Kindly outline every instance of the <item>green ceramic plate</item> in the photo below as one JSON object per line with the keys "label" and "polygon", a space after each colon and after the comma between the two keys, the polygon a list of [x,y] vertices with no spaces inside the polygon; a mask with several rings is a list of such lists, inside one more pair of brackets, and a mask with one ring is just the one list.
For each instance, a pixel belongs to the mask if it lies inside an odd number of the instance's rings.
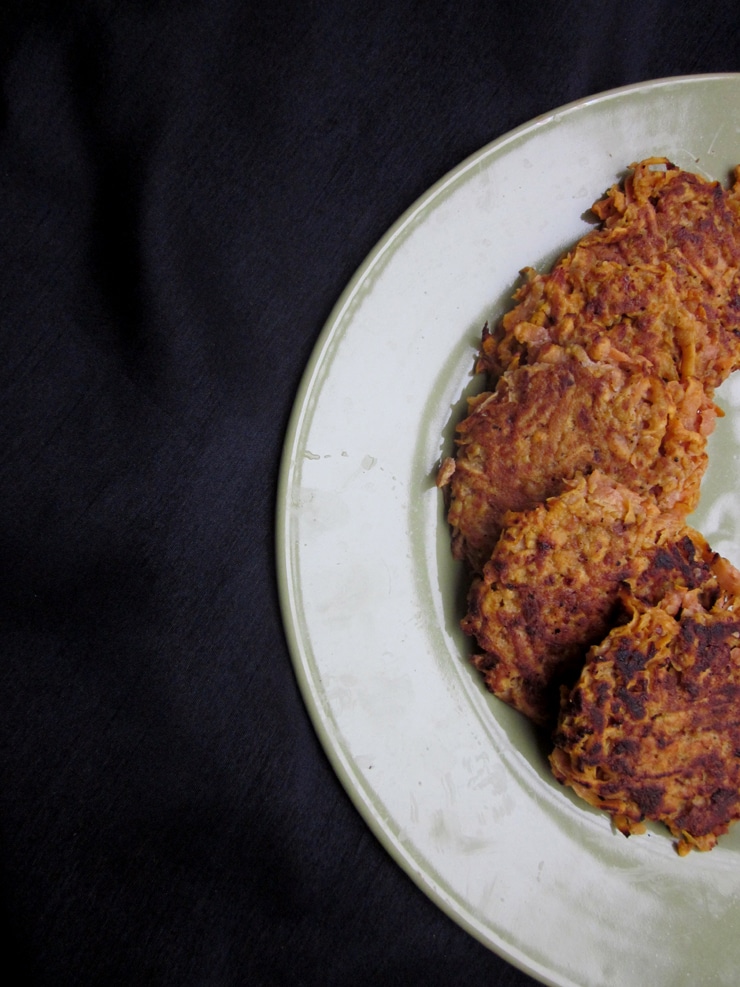
{"label": "green ceramic plate", "polygon": [[[461,612],[460,574],[450,559],[448,536],[433,476],[474,380],[472,366],[482,324],[506,308],[520,269],[527,264],[542,268],[588,229],[583,213],[631,162],[656,153],[723,182],[740,157],[740,74],[666,79],[608,92],[556,110],[493,142],[442,179],[391,228],[346,288],[321,335],[298,394],[284,449],[278,505],[277,556],[285,628],[303,696],[332,764],[362,815],[393,857],[439,906],[478,939],[544,983],[560,985],[737,986],[740,967],[740,826],[712,852],[679,858],[668,835],[657,829],[629,840],[616,833],[605,816],[586,807],[553,780],[531,730],[522,718],[487,694],[467,662],[468,646],[456,627]],[[695,522],[723,554],[740,563],[740,380],[730,380],[719,394],[727,413],[712,438],[710,467]]]}

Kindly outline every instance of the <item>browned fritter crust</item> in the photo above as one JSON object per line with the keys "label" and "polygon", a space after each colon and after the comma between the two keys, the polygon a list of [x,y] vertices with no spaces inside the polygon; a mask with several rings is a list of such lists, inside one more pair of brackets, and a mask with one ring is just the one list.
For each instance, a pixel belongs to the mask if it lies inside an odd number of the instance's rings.
{"label": "browned fritter crust", "polygon": [[701,536],[684,527],[681,513],[660,511],[652,497],[641,496],[597,471],[568,483],[563,493],[528,511],[508,514],[499,540],[481,576],[473,581],[468,596],[468,610],[462,622],[463,631],[474,637],[479,650],[472,660],[483,676],[489,690],[528,716],[534,723],[555,725],[560,684],[574,678],[590,645],[602,639],[621,613],[620,592],[626,580],[634,580],[635,593],[648,602],[668,595],[668,590],[693,588],[707,582],[712,553]]}
{"label": "browned fritter crust", "polygon": [[632,165],[631,174],[591,208],[603,225],[589,233],[545,275],[527,268],[525,282],[515,295],[516,305],[491,332],[485,330],[478,368],[494,379],[510,368],[542,359],[551,344],[594,346],[608,341],[612,358],[628,353],[633,360],[639,353],[665,381],[699,377],[709,389],[715,387],[740,365],[740,241],[738,173],[731,189],[675,167],[664,159],[654,158]]}
{"label": "browned fritter crust", "polygon": [[[632,596],[625,601],[632,617],[627,624],[614,628],[602,643],[592,649],[576,686],[565,694],[551,762],[554,775],[589,803],[612,814],[616,826],[626,834],[643,831],[645,819],[663,823],[678,840],[677,849],[683,855],[693,847],[709,851],[732,822],[740,818],[740,599],[714,587],[687,592],[676,614],[661,606],[647,607]],[[707,595],[714,601],[707,608]]]}
{"label": "browned fritter crust", "polygon": [[684,521],[696,506],[707,461],[706,441],[720,412],[711,399],[715,388],[740,365],[740,165],[729,190],[658,158],[639,163],[592,208],[600,223],[543,276],[528,268],[514,307],[491,332],[485,327],[476,370],[486,376],[487,391],[470,400],[467,418],[457,427],[455,455],[442,462],[436,482],[445,488],[453,554],[474,571],[462,627],[477,643],[473,662],[491,691],[539,725],[557,728],[551,762],[555,776],[592,804],[610,812],[623,833],[638,832],[645,819],[664,822],[678,840],[679,853],[710,848],[740,813],[740,573]]}
{"label": "browned fritter crust", "polygon": [[503,375],[495,391],[482,393],[470,402],[469,415],[458,427],[456,457],[442,464],[438,482],[448,486],[448,513],[454,557],[466,560],[475,571],[481,571],[500,534],[507,510],[524,511],[559,493],[568,479],[596,468],[639,493],[652,493],[660,509],[692,511],[698,502],[700,486],[707,461],[706,437],[713,429],[717,410],[698,382],[668,382],[635,368],[591,360],[581,349],[557,349],[551,352],[552,361],[520,367]]}
{"label": "browned fritter crust", "polygon": [[[686,590],[696,590],[695,597],[706,609],[710,609],[721,592],[727,595],[740,595],[740,572],[711,548],[702,534],[687,524],[671,535],[672,528],[667,529],[670,536],[659,539],[642,564],[638,563],[619,594],[621,602],[632,599],[646,606],[659,606],[668,613],[675,614],[686,604]],[[621,609],[629,613],[631,603]]]}

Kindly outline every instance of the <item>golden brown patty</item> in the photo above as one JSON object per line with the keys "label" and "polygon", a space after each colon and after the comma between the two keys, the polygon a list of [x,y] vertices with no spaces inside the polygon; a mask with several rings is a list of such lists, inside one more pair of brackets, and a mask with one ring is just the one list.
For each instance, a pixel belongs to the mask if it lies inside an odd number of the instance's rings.
{"label": "golden brown patty", "polygon": [[588,647],[603,638],[615,621],[621,620],[620,591],[626,580],[634,580],[635,592],[647,602],[668,595],[667,588],[692,588],[707,582],[712,553],[700,535],[684,528],[681,514],[660,512],[652,497],[641,496],[599,472],[571,481],[562,493],[530,511],[506,515],[504,530],[480,578],[474,580],[468,595],[468,611],[461,624],[465,632],[475,638],[479,651],[472,659],[492,692],[539,724],[554,724],[559,704],[559,686],[579,670]]}
{"label": "golden brown patty", "polygon": [[540,725],[551,726],[560,713],[552,765],[556,776],[593,804],[610,811],[623,832],[635,832],[643,819],[662,820],[679,839],[679,849],[709,849],[740,811],[740,574],[711,550],[703,537],[684,523],[696,505],[707,460],[706,442],[719,412],[711,400],[714,390],[740,363],[740,167],[730,190],[657,159],[641,162],[592,209],[601,223],[544,275],[528,270],[514,307],[492,332],[485,327],[477,369],[486,376],[487,390],[469,402],[468,415],[457,429],[455,454],[441,463],[437,483],[445,489],[454,555],[474,571],[462,628],[476,640],[474,663],[492,692]]}
{"label": "golden brown patty", "polygon": [[719,593],[709,609],[699,589],[685,594],[681,608],[674,615],[661,606],[646,607],[631,596],[626,602],[632,615],[629,623],[615,628],[590,654],[576,686],[564,699],[551,762],[555,776],[589,803],[612,814],[616,826],[626,834],[642,831],[645,819],[664,823],[678,840],[679,853],[684,854],[693,847],[709,851],[740,813],[740,597]]}
{"label": "golden brown patty", "polygon": [[596,468],[639,493],[651,492],[661,509],[691,511],[698,502],[701,479],[706,466],[706,436],[713,428],[716,410],[697,382],[667,382],[639,370],[591,360],[580,350],[557,350],[555,362],[527,365],[502,376],[495,392],[487,392],[472,400],[468,417],[459,425],[457,457],[442,464],[438,482],[448,486],[448,521],[451,526],[453,554],[480,572],[499,537],[507,510],[524,511],[559,493],[568,479]]}
{"label": "golden brown patty", "polygon": [[641,355],[664,380],[699,378],[712,389],[740,365],[740,225],[738,221],[740,189],[736,183],[728,192],[720,184],[681,170],[662,159],[650,159],[635,165],[623,184],[615,186],[592,209],[603,225],[582,238],[546,275],[527,269],[526,281],[515,296],[517,303],[492,333],[485,331],[478,369],[495,379],[508,368],[542,359],[550,345],[579,343],[587,348],[608,340],[613,356],[621,352],[633,359]]}

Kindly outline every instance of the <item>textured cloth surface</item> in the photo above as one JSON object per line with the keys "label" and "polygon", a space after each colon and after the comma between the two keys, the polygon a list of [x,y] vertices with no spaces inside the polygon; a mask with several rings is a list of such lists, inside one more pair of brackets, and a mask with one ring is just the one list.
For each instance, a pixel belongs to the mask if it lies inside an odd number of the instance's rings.
{"label": "textured cloth surface", "polygon": [[330,308],[371,247],[416,198],[462,159],[515,126],[563,103],[622,84],[664,76],[740,69],[735,3],[600,2],[392,0],[308,2],[57,0],[5,4],[0,23],[0,508],[2,660],[0,664],[0,854],[4,959],[18,963],[16,982],[38,985],[354,985],[523,987],[535,982],[481,945],[435,907],[383,850],[344,794],[312,730],[294,678],[279,616],[272,542],[280,446],[300,376]]}

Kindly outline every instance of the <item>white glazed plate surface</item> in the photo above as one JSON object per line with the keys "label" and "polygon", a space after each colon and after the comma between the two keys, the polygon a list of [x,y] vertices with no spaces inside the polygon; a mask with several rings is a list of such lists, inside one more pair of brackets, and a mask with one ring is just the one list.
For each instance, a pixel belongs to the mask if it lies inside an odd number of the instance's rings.
{"label": "white glazed plate surface", "polygon": [[[482,325],[508,308],[519,270],[528,264],[542,270],[590,228],[583,215],[632,162],[656,154],[725,183],[740,158],[740,74],[660,80],[594,96],[531,122],[479,151],[428,191],[388,232],[344,292],[320,337],[299,391],[284,448],[277,512],[278,573],[286,633],[302,693],[322,742],[353,802],[392,856],[443,910],[489,947],[546,984],[589,987],[737,985],[740,966],[740,826],[730,832],[713,852],[679,858],[668,835],[658,827],[630,840],[552,779],[543,752],[525,720],[488,694],[467,660],[471,645],[460,632],[462,574],[452,560],[435,473],[440,458],[452,450],[453,427],[463,414],[464,396],[480,385],[471,373]],[[740,373],[721,388],[718,401],[726,412],[710,442],[710,466],[693,522],[725,556],[740,564]]]}

